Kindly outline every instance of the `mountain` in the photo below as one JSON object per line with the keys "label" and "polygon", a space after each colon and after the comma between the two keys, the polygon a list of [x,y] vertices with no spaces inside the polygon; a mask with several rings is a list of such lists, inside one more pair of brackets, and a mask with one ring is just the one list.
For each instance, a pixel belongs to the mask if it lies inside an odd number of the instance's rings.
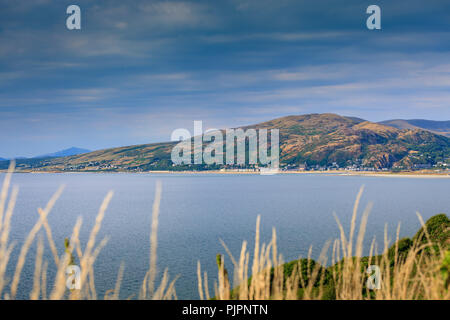
{"label": "mountain", "polygon": [[[289,116],[253,125],[242,127],[242,129],[280,129],[280,166],[290,165],[327,166],[338,164],[340,167],[353,166],[379,168],[389,168],[396,167],[405,169],[423,166],[428,166],[441,162],[449,162],[450,154],[450,138],[420,129],[398,129],[394,127],[367,121],[357,118],[346,117],[334,114],[310,114],[297,116]],[[171,159],[171,151],[176,142],[165,142],[106,149],[83,154],[57,158],[25,160],[17,163],[19,169],[53,171],[132,171],[206,169],[216,169],[221,166],[191,165],[173,166]]]}
{"label": "mountain", "polygon": [[280,144],[281,162],[288,164],[294,164],[305,163],[309,165],[318,165],[325,166],[336,162],[341,167],[350,164],[360,163],[364,166],[378,168],[389,168],[394,166],[403,167],[411,167],[417,164],[431,164],[447,159],[450,155],[450,139],[427,131],[417,129],[413,130],[407,129],[403,130],[355,118],[345,117],[334,114],[312,114],[308,115],[284,117],[249,127],[258,128],[280,128]]}
{"label": "mountain", "polygon": [[58,151],[54,153],[47,154],[34,157],[35,158],[45,158],[64,157],[69,156],[82,154],[91,152],[91,150],[84,149],[80,148],[72,147],[67,149],[59,151]]}
{"label": "mountain", "polygon": [[391,126],[400,129],[421,129],[429,131],[438,134],[443,135],[450,138],[450,121],[437,121],[418,119],[406,120],[398,119],[390,120],[379,122],[381,124]]}
{"label": "mountain", "polygon": [[[48,154],[41,155],[30,158],[24,157],[19,157],[15,158],[16,162],[18,160],[30,160],[34,161],[34,159],[55,158],[59,157],[63,157],[82,154],[91,152],[91,150],[84,149],[80,148],[72,147],[67,149]],[[0,157],[0,161],[9,161],[9,159],[3,158]]]}

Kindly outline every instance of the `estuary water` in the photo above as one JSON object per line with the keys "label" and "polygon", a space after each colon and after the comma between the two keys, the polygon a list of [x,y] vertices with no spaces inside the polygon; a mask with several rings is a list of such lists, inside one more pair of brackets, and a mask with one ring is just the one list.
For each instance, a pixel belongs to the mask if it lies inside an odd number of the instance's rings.
{"label": "estuary water", "polygon": [[[98,239],[108,238],[108,242],[101,252],[95,264],[95,278],[98,296],[102,297],[107,290],[114,287],[120,263],[126,264],[120,298],[136,297],[149,264],[149,241],[152,210],[156,181],[162,181],[162,196],[158,235],[158,264],[159,276],[167,266],[171,278],[179,275],[176,285],[178,299],[198,299],[196,269],[199,260],[203,270],[208,272],[210,290],[217,275],[215,256],[219,253],[227,254],[219,241],[224,241],[235,257],[239,256],[242,240],[248,240],[249,249],[253,249],[256,218],[261,215],[262,241],[270,241],[273,226],[277,229],[278,251],[283,254],[285,261],[307,256],[309,247],[313,247],[313,256],[317,257],[324,244],[339,237],[339,231],[332,212],[337,215],[348,232],[354,201],[360,187],[365,186],[360,206],[359,215],[369,202],[373,202],[366,233],[366,250],[375,236],[379,247],[383,246],[384,228],[387,223],[389,236],[394,242],[397,225],[401,222],[400,237],[411,236],[421,227],[416,212],[420,212],[425,220],[438,213],[450,213],[450,178],[345,176],[321,174],[281,174],[272,176],[221,174],[74,174],[14,174],[13,184],[19,186],[19,195],[13,217],[10,241],[16,243],[6,275],[11,279],[22,243],[38,218],[37,208],[44,206],[59,186],[65,185],[65,189],[48,218],[60,254],[64,249],[64,238],[69,237],[78,217],[84,218],[80,238],[84,246],[102,201],[109,190],[114,190],[114,196],[106,213]],[[36,246],[32,245],[22,275],[17,298],[28,299],[32,284]],[[52,282],[55,266],[43,231],[45,246],[45,258],[48,262],[48,280]],[[225,260],[232,271],[231,260],[226,256]]]}

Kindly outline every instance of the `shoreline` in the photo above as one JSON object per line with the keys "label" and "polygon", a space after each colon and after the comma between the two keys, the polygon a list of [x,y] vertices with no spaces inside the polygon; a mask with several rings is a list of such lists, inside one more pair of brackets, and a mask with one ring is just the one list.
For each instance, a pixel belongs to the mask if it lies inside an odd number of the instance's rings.
{"label": "shoreline", "polygon": [[[341,170],[337,170],[333,171],[281,171],[273,175],[286,174],[297,174],[301,175],[303,174],[322,175],[345,176],[358,176],[381,177],[416,178],[450,178],[450,173],[446,172],[414,172],[408,171],[395,173],[397,172],[352,172]],[[140,172],[120,171],[73,171],[69,172],[57,171],[27,171],[14,171],[14,173],[41,174],[98,174],[193,174],[191,175],[200,174],[233,175],[262,175],[258,172],[254,172],[250,171],[249,172],[221,171],[216,170],[194,171],[164,171],[164,170]],[[7,170],[0,170],[0,173],[7,173]]]}

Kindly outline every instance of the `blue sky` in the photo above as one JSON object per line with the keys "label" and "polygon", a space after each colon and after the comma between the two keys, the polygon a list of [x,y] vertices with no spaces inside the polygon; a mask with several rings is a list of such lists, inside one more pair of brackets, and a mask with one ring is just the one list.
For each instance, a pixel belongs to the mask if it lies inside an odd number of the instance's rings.
{"label": "blue sky", "polygon": [[[450,1],[436,1],[287,0],[129,1],[84,1],[41,0],[27,1],[0,0],[0,157],[31,156],[51,152],[73,146],[94,149],[169,140],[172,130],[182,127],[192,130],[193,120],[203,120],[205,128],[222,128],[250,124],[286,115],[330,112],[377,121],[396,118],[450,120]],[[82,12],[82,30],[70,31],[65,28],[66,8],[72,4],[80,5]],[[380,5],[382,12],[382,31],[369,31],[366,27],[366,8],[372,4]]]}

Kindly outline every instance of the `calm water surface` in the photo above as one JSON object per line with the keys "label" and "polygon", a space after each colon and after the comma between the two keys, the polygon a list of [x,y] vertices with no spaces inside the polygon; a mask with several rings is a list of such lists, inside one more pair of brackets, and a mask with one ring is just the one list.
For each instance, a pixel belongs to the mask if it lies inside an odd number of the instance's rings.
{"label": "calm water surface", "polygon": [[[384,227],[388,223],[390,238],[394,240],[396,227],[401,221],[401,236],[411,236],[421,227],[415,212],[419,212],[426,219],[440,212],[448,213],[450,206],[450,179],[386,177],[340,176],[317,174],[295,174],[268,176],[250,175],[180,174],[15,174],[12,182],[20,187],[19,196],[12,222],[11,240],[17,242],[7,272],[10,279],[22,242],[38,218],[36,208],[43,207],[60,185],[66,185],[66,189],[48,218],[56,242],[61,253],[63,249],[64,238],[69,237],[78,216],[84,217],[81,239],[84,245],[102,200],[109,190],[114,190],[114,197],[107,211],[98,239],[108,236],[109,240],[95,264],[97,289],[99,296],[103,296],[106,290],[113,288],[120,264],[126,263],[121,297],[126,298],[137,293],[149,263],[149,232],[151,221],[151,213],[156,181],[161,179],[163,188],[158,237],[158,268],[161,273],[167,267],[171,276],[180,275],[176,286],[179,299],[198,299],[196,272],[197,261],[201,260],[202,268],[208,272],[211,289],[217,272],[215,257],[217,253],[225,253],[219,239],[223,239],[234,255],[238,257],[243,239],[249,241],[250,249],[254,244],[255,224],[257,215],[261,215],[262,240],[270,241],[272,227],[276,228],[278,236],[278,249],[287,261],[306,255],[311,244],[314,248],[313,253],[316,257],[326,241],[339,237],[339,232],[332,213],[335,212],[348,230],[354,199],[360,187],[365,185],[361,206],[365,207],[370,202],[374,202],[367,229],[366,248],[374,236],[382,247]],[[19,290],[19,298],[27,298],[32,284],[33,262],[25,265]],[[54,264],[47,246],[46,258],[49,262],[49,280],[53,277]],[[28,255],[30,263],[34,258],[35,246]]]}

